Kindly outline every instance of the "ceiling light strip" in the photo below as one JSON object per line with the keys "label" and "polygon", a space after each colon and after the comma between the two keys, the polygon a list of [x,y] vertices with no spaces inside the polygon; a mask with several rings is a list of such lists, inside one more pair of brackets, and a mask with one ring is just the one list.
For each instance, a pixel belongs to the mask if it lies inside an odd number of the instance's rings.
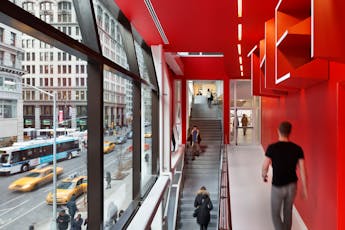
{"label": "ceiling light strip", "polygon": [[243,57],[239,56],[239,62],[241,66],[242,64],[242,58]]}
{"label": "ceiling light strip", "polygon": [[241,55],[241,44],[238,44],[237,46],[238,50],[238,54]]}
{"label": "ceiling light strip", "polygon": [[165,33],[163,29],[156,13],[150,0],[144,0],[146,6],[149,11],[152,18],[161,37],[164,43],[165,44],[169,44],[169,42]]}
{"label": "ceiling light strip", "polygon": [[241,41],[242,39],[242,24],[238,24],[238,40]]}
{"label": "ceiling light strip", "polygon": [[239,18],[242,17],[242,0],[238,0],[238,16]]}

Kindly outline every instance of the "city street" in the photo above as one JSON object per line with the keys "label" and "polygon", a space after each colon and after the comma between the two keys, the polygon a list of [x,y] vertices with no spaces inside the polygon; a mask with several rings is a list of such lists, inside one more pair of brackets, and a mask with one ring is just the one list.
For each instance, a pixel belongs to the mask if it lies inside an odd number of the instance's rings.
{"label": "city street", "polygon": [[[52,219],[52,205],[47,205],[45,199],[47,195],[52,189],[52,183],[47,184],[34,191],[25,193],[19,192],[13,192],[8,189],[9,184],[19,178],[23,177],[27,172],[25,173],[20,173],[13,175],[0,177],[0,229],[28,229],[30,224],[37,224],[46,222]],[[86,152],[82,152],[80,156],[69,160],[62,161],[57,163],[58,167],[63,167],[64,171],[62,175],[58,179],[58,181],[76,173],[79,175],[87,175],[86,171],[87,161]],[[127,142],[121,145],[116,145],[115,150],[114,151],[104,155],[104,171],[116,172],[118,166],[117,162],[120,151],[122,151],[126,159],[131,158],[131,153],[127,153],[126,151],[129,145],[131,145],[132,140],[127,140]],[[113,141],[114,136],[105,136],[105,140]],[[64,206],[58,206],[58,210],[62,208],[67,208]],[[83,197],[79,197],[79,199],[83,199]]]}

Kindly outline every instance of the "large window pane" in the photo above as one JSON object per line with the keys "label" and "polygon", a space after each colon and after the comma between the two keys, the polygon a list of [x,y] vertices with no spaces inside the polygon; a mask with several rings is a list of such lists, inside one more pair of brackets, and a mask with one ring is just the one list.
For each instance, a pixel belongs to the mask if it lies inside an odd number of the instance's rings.
{"label": "large window pane", "polygon": [[[72,194],[76,195],[77,214],[81,214],[84,220],[87,216],[87,97],[87,62],[28,35],[0,23],[2,29],[5,46],[0,47],[0,52],[4,58],[0,64],[3,70],[10,67],[11,71],[0,71],[0,91],[5,91],[10,97],[0,99],[0,139],[11,144],[15,141],[26,141],[25,148],[23,143],[18,143],[16,149],[12,152],[8,152],[8,164],[12,165],[6,169],[0,166],[0,172],[12,174],[1,178],[0,184],[1,222],[0,229],[28,229],[31,224],[38,229],[51,229],[53,214],[52,195],[53,189],[51,164],[53,157],[53,121],[56,116],[57,124],[57,146],[56,150],[58,179],[57,186],[62,188],[57,191],[57,211],[65,209],[67,214],[70,214],[65,204],[72,199]],[[73,15],[71,21],[58,21],[58,16],[61,12],[74,14],[73,10],[72,1],[59,1],[59,5],[56,1],[15,1],[18,5],[48,23],[53,23],[55,27],[66,27],[66,33],[80,41],[80,36],[73,33],[78,25]],[[56,113],[54,114],[52,93],[56,95]],[[26,176],[27,184],[20,184],[17,180]],[[38,178],[39,183],[29,182],[31,178]],[[35,173],[28,171],[35,169]],[[23,192],[16,192],[16,190],[23,190]],[[6,162],[6,157],[2,158]]]}
{"label": "large window pane", "polygon": [[142,148],[141,157],[141,186],[142,194],[146,192],[146,186],[149,185],[148,183],[152,177],[152,120],[152,100],[151,89],[143,85],[142,86],[141,92],[142,102],[141,101],[142,109],[142,128],[143,134],[141,135],[142,139],[142,143],[141,150]]}
{"label": "large window pane", "polygon": [[103,55],[118,64],[127,69],[128,69],[128,65],[127,58],[124,48],[121,33],[123,27],[109,11],[102,3],[100,0],[94,7],[95,11],[98,30]]}
{"label": "large window pane", "polygon": [[25,0],[21,1],[14,1],[20,7],[49,24],[50,24],[64,33],[73,38],[80,41],[81,39],[78,22],[77,22],[75,10],[72,1],[65,0],[57,1],[50,0],[42,1]]}
{"label": "large window pane", "polygon": [[126,210],[132,200],[132,182],[133,178],[132,161],[133,154],[132,137],[132,103],[132,82],[124,78],[119,74],[114,72],[104,71],[104,120],[104,171],[105,175],[104,190],[104,216],[105,226],[111,226],[115,224],[115,220],[117,216],[114,216],[115,211]]}
{"label": "large window pane", "polygon": [[138,64],[141,78],[145,79],[146,81],[150,82],[150,78],[148,73],[147,68],[144,57],[144,52],[140,46],[137,42],[136,40],[135,43],[135,48]]}

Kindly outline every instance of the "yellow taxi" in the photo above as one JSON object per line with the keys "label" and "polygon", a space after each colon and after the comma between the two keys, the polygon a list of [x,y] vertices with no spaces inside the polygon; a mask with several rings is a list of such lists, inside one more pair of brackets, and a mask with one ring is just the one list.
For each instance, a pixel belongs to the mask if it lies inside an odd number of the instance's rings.
{"label": "yellow taxi", "polygon": [[112,152],[115,148],[115,143],[113,142],[108,141],[104,141],[104,144],[103,149],[105,154]]}
{"label": "yellow taxi", "polygon": [[152,137],[152,133],[145,133],[144,136],[144,138],[151,138]]}
{"label": "yellow taxi", "polygon": [[[38,188],[44,184],[52,182],[53,178],[53,167],[51,166],[47,166],[49,167],[38,168],[31,170],[28,174],[21,178],[11,183],[8,188],[9,190],[16,191],[26,192],[31,191]],[[57,166],[56,171],[57,176],[61,175],[63,172],[63,168]]]}
{"label": "yellow taxi", "polygon": [[[67,202],[69,202],[73,194],[76,198],[77,197],[87,192],[87,177],[85,176],[74,176],[63,179],[57,186],[56,194],[57,200],[57,204],[67,204]],[[52,204],[53,202],[53,197],[51,192],[49,192],[46,198],[46,203],[48,204]]]}

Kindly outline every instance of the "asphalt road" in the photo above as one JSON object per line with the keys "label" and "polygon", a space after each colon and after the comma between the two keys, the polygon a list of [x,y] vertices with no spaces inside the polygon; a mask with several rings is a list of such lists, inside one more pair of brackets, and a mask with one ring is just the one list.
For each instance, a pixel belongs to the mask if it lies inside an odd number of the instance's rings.
{"label": "asphalt road", "polygon": [[[8,189],[9,184],[19,178],[23,177],[26,173],[20,173],[13,175],[0,177],[0,230],[14,230],[12,229],[20,230],[27,230],[31,224],[35,223],[38,224],[53,219],[52,213],[53,213],[52,205],[47,205],[45,201],[48,192],[52,190],[52,183],[44,185],[37,190],[30,192],[23,193],[21,192],[13,192]],[[57,166],[63,167],[64,171],[58,180],[58,181],[72,174],[76,173],[80,175],[86,175],[87,163],[86,151],[79,157],[63,161],[57,163]],[[126,159],[131,158],[131,153],[125,153],[128,146],[132,144],[130,139],[124,144],[116,146],[113,152],[104,155],[104,171],[116,172],[118,166],[117,162],[120,151],[122,151]],[[106,136],[104,140],[112,140],[113,137]],[[65,207],[58,206],[58,210]]]}

